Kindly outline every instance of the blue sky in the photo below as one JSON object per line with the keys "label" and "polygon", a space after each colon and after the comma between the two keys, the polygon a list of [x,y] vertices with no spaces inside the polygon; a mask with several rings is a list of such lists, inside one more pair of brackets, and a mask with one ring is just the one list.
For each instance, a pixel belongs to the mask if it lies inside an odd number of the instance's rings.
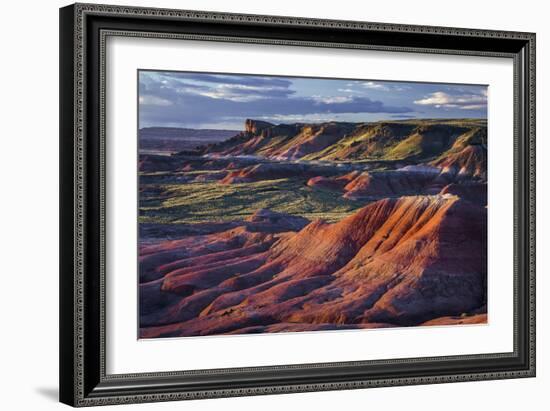
{"label": "blue sky", "polygon": [[487,87],[478,85],[362,80],[308,78],[156,71],[139,71],[139,128],[154,126],[173,127],[229,129],[241,130],[245,119],[249,118],[278,123],[337,121],[360,122],[417,118],[487,118]]}

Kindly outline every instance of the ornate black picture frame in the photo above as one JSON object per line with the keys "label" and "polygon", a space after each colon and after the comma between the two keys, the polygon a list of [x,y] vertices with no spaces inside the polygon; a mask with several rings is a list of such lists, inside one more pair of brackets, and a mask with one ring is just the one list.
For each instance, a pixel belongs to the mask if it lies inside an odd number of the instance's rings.
{"label": "ornate black picture frame", "polygon": [[[83,4],[76,4],[60,9],[60,205],[61,209],[60,326],[60,401],[75,406],[84,406],[343,389],[528,377],[535,377],[535,34],[529,33],[312,19]],[[312,364],[206,370],[175,370],[168,372],[108,375],[105,370],[105,317],[105,229],[105,41],[108,36],[124,36],[323,47],[511,58],[514,66],[514,222],[514,304],[514,350],[510,353],[501,353],[392,360],[377,360]]]}

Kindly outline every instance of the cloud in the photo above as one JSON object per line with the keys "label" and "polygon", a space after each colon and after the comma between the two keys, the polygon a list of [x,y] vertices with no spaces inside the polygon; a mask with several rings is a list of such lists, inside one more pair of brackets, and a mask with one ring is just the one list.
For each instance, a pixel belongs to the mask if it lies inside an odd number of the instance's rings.
{"label": "cloud", "polygon": [[142,72],[140,78],[140,93],[149,93],[169,95],[176,100],[179,95],[183,96],[191,94],[195,94],[217,99],[223,99],[242,102],[274,97],[288,97],[296,92],[290,88],[292,82],[283,79],[248,76],[228,76],[192,73],[170,73]]}
{"label": "cloud", "polygon": [[387,91],[391,88],[387,85],[376,82],[370,81],[368,81],[366,82],[361,83],[363,87],[370,89],[373,89]]}
{"label": "cloud", "polygon": [[262,117],[318,115],[328,117],[346,113],[409,113],[414,110],[404,106],[391,105],[363,96],[340,95],[337,91],[327,95],[307,95],[298,96],[292,88],[293,83],[284,79],[249,76],[240,76],[202,75],[182,73],[175,77],[174,73],[162,74],[146,72],[140,76],[140,121],[142,125],[176,125],[195,126],[231,119],[254,117]]}
{"label": "cloud", "polygon": [[487,107],[486,104],[472,104],[470,105],[466,105],[457,107],[463,110],[475,110],[484,109]]}
{"label": "cloud", "polygon": [[486,89],[479,94],[466,94],[454,95],[440,91],[434,92],[423,98],[414,101],[415,104],[422,105],[433,106],[437,108],[456,108],[466,110],[474,110],[486,108],[487,102],[487,96]]}
{"label": "cloud", "polygon": [[197,94],[217,99],[223,99],[244,102],[267,98],[278,97],[284,97],[289,96],[295,93],[295,91],[288,89],[277,87],[261,87],[242,84],[218,84],[204,91],[198,91]]}
{"label": "cloud", "polygon": [[411,87],[399,83],[393,84],[395,83],[386,82],[386,83],[371,81],[361,83],[362,87],[373,90],[388,91],[397,91],[399,92],[404,91],[411,90]]}
{"label": "cloud", "polygon": [[316,100],[312,98],[298,97],[284,98],[280,97],[251,101],[239,101],[207,97],[202,95],[189,95],[184,99],[179,99],[169,106],[147,105],[140,105],[140,120],[145,124],[183,124],[194,125],[231,118],[241,118],[267,116],[304,115],[319,114],[317,115],[352,113],[407,113],[412,111],[409,107],[387,106],[379,101],[374,101],[364,97],[352,98],[337,102],[326,100]]}
{"label": "cloud", "polygon": [[321,96],[313,95],[312,99],[320,103],[333,104],[337,104],[348,103],[352,101],[353,101],[353,97],[345,96]]}
{"label": "cloud", "polygon": [[393,90],[398,91],[407,91],[412,89],[412,87],[411,86],[399,85],[394,85],[392,86]]}
{"label": "cloud", "polygon": [[[315,122],[321,122],[334,121],[342,116],[339,114],[290,114],[284,115],[276,114],[278,115],[264,116],[259,116],[255,117],[259,120],[262,120],[274,123],[293,123],[308,122],[306,123]],[[235,118],[231,119],[235,121]],[[238,117],[237,120],[241,120]]]}
{"label": "cloud", "polygon": [[155,95],[141,95],[139,98],[139,104],[142,105],[166,106],[169,106],[173,103],[169,100],[154,96]]}
{"label": "cloud", "polygon": [[167,73],[172,79],[180,79],[184,81],[192,80],[197,82],[212,83],[229,84],[244,85],[260,87],[280,87],[287,88],[291,86],[292,82],[284,78],[248,75],[225,75],[196,73]]}

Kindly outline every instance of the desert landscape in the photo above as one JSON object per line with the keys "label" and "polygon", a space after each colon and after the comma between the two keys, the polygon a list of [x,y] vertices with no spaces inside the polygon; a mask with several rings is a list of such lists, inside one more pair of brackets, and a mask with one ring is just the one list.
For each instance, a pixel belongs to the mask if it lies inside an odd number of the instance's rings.
{"label": "desert landscape", "polygon": [[240,130],[209,130],[158,127],[140,129],[139,182],[139,286],[140,338],[149,338],[442,325],[487,323],[487,124],[484,118],[411,119],[357,122],[336,121],[277,123],[246,118]]}

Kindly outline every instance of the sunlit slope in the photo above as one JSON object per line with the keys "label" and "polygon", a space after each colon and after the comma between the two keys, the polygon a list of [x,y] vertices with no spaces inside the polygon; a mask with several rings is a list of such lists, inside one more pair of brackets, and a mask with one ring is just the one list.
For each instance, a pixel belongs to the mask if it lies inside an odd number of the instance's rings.
{"label": "sunlit slope", "polygon": [[256,155],[269,158],[289,160],[352,161],[377,160],[390,160],[421,161],[435,160],[449,150],[470,145],[486,144],[486,120],[470,119],[452,120],[425,120],[387,121],[367,123],[332,122],[313,124],[302,123],[274,125],[269,123],[247,120],[244,131],[229,140],[216,144],[206,145],[201,148],[203,154],[238,155]]}

